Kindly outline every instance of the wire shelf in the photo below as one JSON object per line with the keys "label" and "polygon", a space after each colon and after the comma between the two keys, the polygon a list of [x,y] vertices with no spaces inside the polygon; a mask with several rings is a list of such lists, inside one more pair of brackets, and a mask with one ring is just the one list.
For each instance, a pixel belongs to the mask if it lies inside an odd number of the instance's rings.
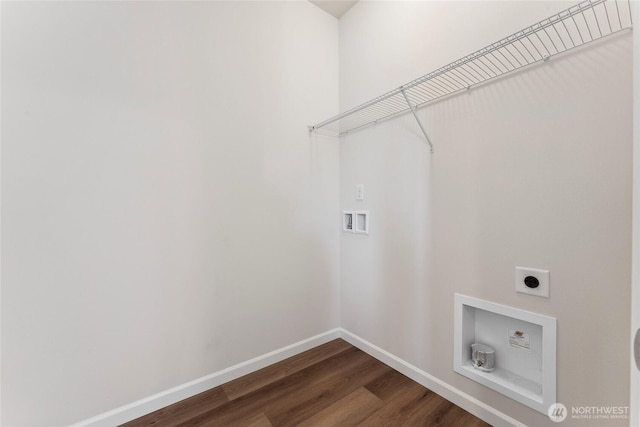
{"label": "wire shelf", "polygon": [[[309,127],[310,131],[321,129],[328,129],[336,131],[341,135],[411,111],[417,119],[415,111],[429,103],[507,74],[527,66],[546,60],[555,55],[563,53],[575,48],[633,27],[629,0],[586,0],[466,56],[349,110]],[[427,140],[431,144],[424,129],[418,120],[419,125]]]}

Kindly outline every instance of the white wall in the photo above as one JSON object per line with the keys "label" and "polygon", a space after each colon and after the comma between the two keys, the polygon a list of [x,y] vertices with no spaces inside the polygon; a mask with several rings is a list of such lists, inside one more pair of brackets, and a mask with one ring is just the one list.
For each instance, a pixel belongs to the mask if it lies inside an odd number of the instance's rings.
{"label": "white wall", "polygon": [[238,363],[338,326],[338,149],[335,141],[309,138],[306,124],[335,113],[338,103],[338,21],[306,2],[2,2],[2,425],[62,425],[78,421]]}
{"label": "white wall", "polygon": [[[635,338],[635,334],[640,328],[640,114],[640,68],[640,32],[634,30],[634,63],[633,67],[634,83],[633,95],[634,111],[634,152],[633,156],[634,162],[633,193],[633,247],[632,258],[633,262],[632,275],[631,320],[631,343]],[[633,345],[631,351],[630,395],[631,407],[631,426],[640,425],[640,371],[635,362]],[[633,17],[640,17],[640,2],[634,1],[632,7]]]}
{"label": "white wall", "polygon": [[[625,33],[427,107],[420,112],[436,150],[432,156],[412,116],[408,115],[342,137],[340,148],[341,210],[368,209],[372,218],[369,236],[341,235],[341,326],[527,425],[553,425],[547,417],[453,372],[453,292],[457,292],[558,318],[557,400],[568,406],[629,406],[629,313],[631,253],[632,111],[632,34]],[[340,109],[357,105],[471,52],[573,4],[560,2],[359,2],[340,21]],[[514,279],[516,265],[551,270],[551,299],[515,294]],[[365,201],[355,202],[355,184],[365,183]],[[601,421],[566,420],[563,425],[603,425]],[[605,425],[628,425],[628,420],[617,420]]]}

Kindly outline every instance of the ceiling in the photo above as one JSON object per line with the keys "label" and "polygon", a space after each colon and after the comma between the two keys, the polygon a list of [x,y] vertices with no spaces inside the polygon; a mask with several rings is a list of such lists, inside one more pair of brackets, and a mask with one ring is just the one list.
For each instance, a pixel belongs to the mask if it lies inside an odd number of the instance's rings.
{"label": "ceiling", "polygon": [[310,2],[332,15],[339,19],[342,15],[348,11],[357,1],[337,0],[309,0]]}

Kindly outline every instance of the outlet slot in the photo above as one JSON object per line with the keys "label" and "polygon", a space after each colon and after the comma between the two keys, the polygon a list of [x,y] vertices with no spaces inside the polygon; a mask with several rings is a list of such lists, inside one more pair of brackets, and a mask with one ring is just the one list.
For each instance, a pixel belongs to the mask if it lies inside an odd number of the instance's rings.
{"label": "outlet slot", "polygon": [[348,211],[344,211],[343,214],[343,231],[353,233],[354,231],[354,212]]}
{"label": "outlet slot", "polygon": [[364,234],[369,234],[369,211],[356,211],[355,214],[355,233]]}

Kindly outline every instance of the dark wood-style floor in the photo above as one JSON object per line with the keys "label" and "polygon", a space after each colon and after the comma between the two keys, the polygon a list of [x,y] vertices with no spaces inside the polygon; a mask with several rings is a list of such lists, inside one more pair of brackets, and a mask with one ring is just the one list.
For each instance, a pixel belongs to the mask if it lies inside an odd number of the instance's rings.
{"label": "dark wood-style floor", "polygon": [[126,427],[157,426],[240,426],[246,427],[313,426],[329,427],[334,426],[457,426],[472,427],[489,425],[341,339],[337,339],[273,365],[172,405],[125,424]]}

